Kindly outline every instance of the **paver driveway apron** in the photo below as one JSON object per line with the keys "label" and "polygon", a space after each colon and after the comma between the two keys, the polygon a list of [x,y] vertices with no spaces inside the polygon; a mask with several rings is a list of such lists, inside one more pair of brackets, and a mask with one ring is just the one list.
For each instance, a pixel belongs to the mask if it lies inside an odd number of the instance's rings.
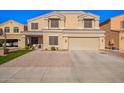
{"label": "paver driveway apron", "polygon": [[20,57],[11,61],[0,66],[0,82],[32,82],[30,83],[37,82],[101,82],[124,82],[124,60],[118,57],[109,55],[105,53],[98,51],[46,51],[36,50],[32,52],[31,52]]}
{"label": "paver driveway apron", "polygon": [[[71,65],[72,65],[69,53],[68,51],[45,51],[37,50],[20,57],[5,64],[1,65],[0,69],[4,69],[0,71],[0,78],[1,82],[73,82],[73,76],[71,76]],[[11,71],[5,69],[8,69],[9,67],[9,69],[14,68],[14,72],[13,70]]]}

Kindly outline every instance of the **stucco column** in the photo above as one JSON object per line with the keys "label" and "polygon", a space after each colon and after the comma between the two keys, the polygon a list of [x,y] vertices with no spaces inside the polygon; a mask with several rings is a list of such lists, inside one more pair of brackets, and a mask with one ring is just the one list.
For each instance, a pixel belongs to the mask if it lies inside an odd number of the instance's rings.
{"label": "stucco column", "polygon": [[49,19],[44,19],[44,24],[46,25],[42,28],[44,29],[48,29],[49,27]]}
{"label": "stucco column", "polygon": [[44,51],[46,49],[48,49],[48,41],[49,43],[48,39],[48,35],[47,34],[43,34],[43,47]]}
{"label": "stucco column", "polygon": [[63,37],[63,49],[66,50],[68,49],[68,37]]}
{"label": "stucco column", "polygon": [[95,28],[95,20],[92,20],[92,28]]}
{"label": "stucco column", "polygon": [[28,35],[26,38],[26,44],[29,45],[30,43],[30,37]]}
{"label": "stucco column", "polygon": [[99,29],[99,20],[95,20],[95,29]]}
{"label": "stucco column", "polygon": [[26,44],[25,45],[26,41],[26,36],[24,35],[22,35],[20,39],[18,41],[18,47],[21,48],[25,48]]}
{"label": "stucco column", "polygon": [[124,33],[123,32],[119,34],[119,48],[120,50],[124,50]]}
{"label": "stucco column", "polygon": [[104,37],[100,37],[99,41],[100,39],[100,43],[99,46],[100,44],[99,49],[104,50],[105,48],[105,38]]}
{"label": "stucco column", "polygon": [[59,28],[64,29],[64,24],[65,26],[64,20],[60,20],[59,23]]}
{"label": "stucco column", "polygon": [[83,20],[81,21],[80,21],[82,25],[81,26],[84,30],[84,20]]}

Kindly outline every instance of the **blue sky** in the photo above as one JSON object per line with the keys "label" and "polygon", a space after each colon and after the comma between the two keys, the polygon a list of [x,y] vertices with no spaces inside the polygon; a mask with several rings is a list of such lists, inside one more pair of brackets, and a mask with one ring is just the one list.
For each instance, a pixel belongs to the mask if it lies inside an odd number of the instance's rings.
{"label": "blue sky", "polygon": [[[28,19],[42,15],[53,11],[51,10],[0,10],[0,23],[4,22],[8,20],[12,19],[21,23],[26,24],[27,23],[27,19]],[[100,22],[102,22],[114,16],[121,15],[119,14],[124,14],[124,10],[82,10],[85,12],[90,12],[100,16]]]}

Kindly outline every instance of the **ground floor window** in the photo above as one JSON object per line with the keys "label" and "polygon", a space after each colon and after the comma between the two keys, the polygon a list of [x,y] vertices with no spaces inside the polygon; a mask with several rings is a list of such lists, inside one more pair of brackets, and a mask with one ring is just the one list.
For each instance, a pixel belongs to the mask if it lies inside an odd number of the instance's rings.
{"label": "ground floor window", "polygon": [[49,45],[58,45],[58,36],[49,36]]}

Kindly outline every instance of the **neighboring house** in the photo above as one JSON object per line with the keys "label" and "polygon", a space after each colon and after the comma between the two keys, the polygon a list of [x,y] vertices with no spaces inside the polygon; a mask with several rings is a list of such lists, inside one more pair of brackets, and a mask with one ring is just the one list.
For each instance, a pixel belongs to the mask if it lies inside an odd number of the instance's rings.
{"label": "neighboring house", "polygon": [[104,41],[104,31],[100,30],[99,25],[99,16],[93,14],[80,11],[61,11],[57,12],[54,12],[50,13],[40,16],[33,18],[28,20],[28,31],[24,33],[26,38],[26,44],[40,44],[43,49],[50,49],[51,47],[55,47],[62,50],[95,50],[104,49],[105,46]]}
{"label": "neighboring house", "polygon": [[[99,25],[99,16],[93,14],[80,11],[56,11],[58,12],[53,12],[43,15],[33,18],[28,20],[28,31],[19,30],[23,32],[17,34],[21,34],[21,40],[20,38],[18,39],[19,43],[18,43],[20,47],[24,48],[27,45],[34,45],[39,47],[39,45],[42,49],[47,50],[53,48],[59,49],[62,50],[96,50],[103,49],[105,48],[104,31],[100,30]],[[15,33],[13,37],[16,36]]]}
{"label": "neighboring house", "polygon": [[100,27],[101,29],[106,31],[105,34],[105,47],[111,49],[112,47],[116,49],[123,50],[124,50],[124,14],[117,16],[111,18],[100,24]]}
{"label": "neighboring house", "polygon": [[[6,42],[7,47],[18,47],[22,48],[25,47],[25,45],[24,47],[22,43],[26,43],[22,41],[22,36],[23,38],[22,32],[24,32],[24,29],[25,25],[19,23],[13,20],[8,20],[10,21],[5,22],[1,24],[0,23],[0,28],[1,30],[6,32],[7,41],[6,39],[7,44]],[[3,42],[4,40],[4,35],[0,36],[0,42]]]}

